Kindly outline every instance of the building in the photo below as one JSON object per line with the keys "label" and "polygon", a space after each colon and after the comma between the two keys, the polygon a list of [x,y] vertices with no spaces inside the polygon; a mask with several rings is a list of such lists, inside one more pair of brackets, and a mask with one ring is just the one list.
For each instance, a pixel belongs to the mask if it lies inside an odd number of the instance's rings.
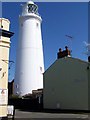
{"label": "building", "polygon": [[8,73],[9,57],[10,41],[10,37],[13,36],[14,33],[10,32],[9,30],[10,22],[9,20],[4,18],[0,18],[0,117],[5,117],[7,116],[7,112],[8,96]]}
{"label": "building", "polygon": [[90,90],[90,63],[79,59],[66,56],[65,56],[58,59],[45,71],[44,76],[44,83],[43,104],[45,109],[63,109],[80,110],[89,110],[90,108],[90,102],[89,104],[90,98],[89,92]]}
{"label": "building", "polygon": [[32,94],[32,90],[42,89],[43,87],[43,74],[44,70],[43,53],[42,41],[41,28],[41,24],[42,20],[38,12],[38,6],[31,1],[28,1],[27,3],[22,6],[22,13],[19,18],[20,23],[19,26],[20,26],[19,33],[19,38],[17,51],[16,66],[14,90],[15,90],[15,94],[17,94],[21,96],[24,96],[26,94]]}
{"label": "building", "polygon": [[10,82],[8,82],[8,97],[11,97],[14,93],[14,79]]}

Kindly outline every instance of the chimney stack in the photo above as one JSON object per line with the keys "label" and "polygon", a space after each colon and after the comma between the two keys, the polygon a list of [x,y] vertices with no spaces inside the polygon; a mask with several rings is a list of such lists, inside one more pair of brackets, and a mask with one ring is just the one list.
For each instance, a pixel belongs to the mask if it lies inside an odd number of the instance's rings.
{"label": "chimney stack", "polygon": [[57,59],[62,58],[68,56],[70,56],[70,51],[67,46],[65,46],[65,50],[62,51],[61,47],[60,49],[59,47],[59,52],[57,54]]}

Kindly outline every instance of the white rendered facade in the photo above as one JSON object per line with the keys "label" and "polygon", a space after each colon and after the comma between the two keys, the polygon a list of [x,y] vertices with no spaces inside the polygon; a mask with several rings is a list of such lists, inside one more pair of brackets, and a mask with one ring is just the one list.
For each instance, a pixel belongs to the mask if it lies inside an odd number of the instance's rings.
{"label": "white rendered facade", "polygon": [[31,1],[29,2],[27,2],[24,6],[23,4],[22,14],[19,18],[20,20],[19,35],[19,39],[17,53],[16,67],[15,82],[14,89],[15,87],[15,94],[19,94],[21,96],[26,95],[24,94],[32,93],[32,90],[35,90],[43,88],[43,75],[44,69],[43,52],[42,42],[41,27],[41,23],[42,19],[41,18],[38,14],[38,10],[37,5],[36,5]]}
{"label": "white rendered facade", "polygon": [[7,117],[7,113],[8,97],[8,73],[9,61],[10,63],[9,58],[9,53],[11,40],[10,42],[11,35],[12,37],[14,33],[13,33],[9,31],[10,21],[8,19],[4,18],[0,18],[0,120],[1,120],[2,117],[3,119],[3,120]]}

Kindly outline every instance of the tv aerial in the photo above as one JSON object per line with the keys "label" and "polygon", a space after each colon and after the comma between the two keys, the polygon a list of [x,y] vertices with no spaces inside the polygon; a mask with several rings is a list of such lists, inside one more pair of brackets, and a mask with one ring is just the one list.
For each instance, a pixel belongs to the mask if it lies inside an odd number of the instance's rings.
{"label": "tv aerial", "polygon": [[84,54],[88,56],[90,51],[90,43],[88,43],[85,41],[83,41],[83,42],[85,46],[84,46],[86,50],[84,53]]}
{"label": "tv aerial", "polygon": [[67,39],[69,43],[69,46],[68,46],[70,49],[71,54],[72,52],[72,43],[73,37],[71,35],[67,35],[67,33],[65,36]]}

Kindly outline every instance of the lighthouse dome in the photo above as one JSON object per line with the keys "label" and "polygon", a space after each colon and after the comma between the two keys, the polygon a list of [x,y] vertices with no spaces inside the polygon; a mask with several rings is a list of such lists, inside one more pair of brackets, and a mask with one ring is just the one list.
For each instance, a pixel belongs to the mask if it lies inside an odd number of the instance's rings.
{"label": "lighthouse dome", "polygon": [[30,0],[30,1],[27,2],[27,4],[34,4],[34,2]]}
{"label": "lighthouse dome", "polygon": [[29,1],[25,4],[22,6],[22,15],[28,15],[32,13],[36,14],[37,16],[38,14],[38,7],[34,2],[30,0],[31,1]]}

